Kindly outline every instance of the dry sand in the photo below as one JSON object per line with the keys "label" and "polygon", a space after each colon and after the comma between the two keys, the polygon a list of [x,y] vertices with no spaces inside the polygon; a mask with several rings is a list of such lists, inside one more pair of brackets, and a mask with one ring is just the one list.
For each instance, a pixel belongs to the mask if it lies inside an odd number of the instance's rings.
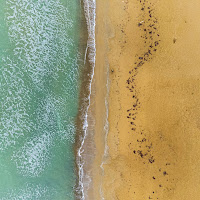
{"label": "dry sand", "polygon": [[[107,0],[97,0],[97,59],[95,77],[95,84],[96,92],[93,98],[95,111],[96,124],[95,133],[96,154],[92,169],[93,183],[90,199],[96,200],[100,199],[99,188],[103,177],[103,195],[105,200],[143,200],[147,199],[176,200],[200,200],[200,194],[200,89],[200,25],[199,21],[200,15],[200,0],[154,0],[150,1],[126,0],[121,1]],[[106,70],[108,66],[110,71],[109,116],[109,132],[108,136],[109,156],[104,165],[105,173],[102,177],[100,166],[104,149],[104,138],[105,132],[103,128],[105,114],[106,76]]]}

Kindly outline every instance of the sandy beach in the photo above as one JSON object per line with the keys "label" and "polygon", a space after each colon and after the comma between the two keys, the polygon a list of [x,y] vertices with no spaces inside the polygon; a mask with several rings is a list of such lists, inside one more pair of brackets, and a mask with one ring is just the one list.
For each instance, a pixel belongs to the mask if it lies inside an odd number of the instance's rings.
{"label": "sandy beach", "polygon": [[[127,200],[133,199],[140,200],[148,199],[177,200],[200,199],[200,190],[198,189],[200,181],[200,149],[200,94],[199,90],[200,86],[200,59],[199,55],[200,49],[200,33],[199,18],[200,2],[196,0],[160,1],[156,0],[148,1],[143,0],[137,1],[123,0],[125,1],[102,0],[97,2],[97,18],[96,33],[97,55],[94,84],[95,92],[93,98],[96,122],[95,127],[95,156],[92,167],[93,186],[88,199]],[[104,158],[104,174],[100,167],[105,145],[105,132],[104,128],[106,113],[105,102],[108,66],[110,87],[109,96],[109,126],[108,139],[109,155]],[[102,194],[100,195],[100,187],[102,183]]]}

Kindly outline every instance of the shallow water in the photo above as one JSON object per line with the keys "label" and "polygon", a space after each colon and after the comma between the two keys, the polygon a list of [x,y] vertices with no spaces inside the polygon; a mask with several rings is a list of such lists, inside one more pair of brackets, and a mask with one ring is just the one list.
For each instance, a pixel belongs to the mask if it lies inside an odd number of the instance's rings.
{"label": "shallow water", "polygon": [[75,157],[73,148],[75,135],[75,121],[78,110],[81,63],[84,56],[80,53],[79,44],[80,3],[78,0],[0,0],[1,4],[0,11],[0,181],[0,199],[4,200],[19,199],[42,200],[51,199],[62,200],[67,199],[71,200],[74,199],[74,188],[76,180],[75,168],[74,164]]}

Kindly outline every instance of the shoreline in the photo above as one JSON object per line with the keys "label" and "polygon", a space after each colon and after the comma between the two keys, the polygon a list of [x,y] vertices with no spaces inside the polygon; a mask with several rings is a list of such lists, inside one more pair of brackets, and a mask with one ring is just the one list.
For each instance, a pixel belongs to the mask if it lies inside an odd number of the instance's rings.
{"label": "shoreline", "polygon": [[[96,38],[99,38],[96,42],[96,62],[95,69],[91,83],[87,76],[91,73],[91,63],[88,62],[88,54],[86,61],[87,61],[86,65],[88,69],[83,74],[85,77],[82,83],[82,96],[80,99],[80,108],[78,117],[77,122],[78,127],[75,151],[77,156],[78,150],[82,144],[82,152],[81,156],[82,162],[84,162],[82,174],[82,195],[80,192],[80,182],[76,187],[76,199],[103,199],[100,194],[100,190],[102,182],[102,172],[103,174],[102,162],[104,158],[105,141],[106,129],[106,122],[108,115],[108,107],[105,106],[108,100],[108,91],[109,87],[108,82],[108,71],[109,69],[106,63],[106,60],[102,61],[107,50],[104,34],[104,25],[100,28],[101,21],[100,23],[98,18],[95,23],[99,25],[96,28]],[[87,108],[87,114],[88,116],[87,120],[88,126],[85,134],[83,128],[82,128],[85,121],[84,117],[82,113],[82,108],[86,106]],[[85,135],[84,142],[80,145],[80,137],[82,137]],[[99,2],[97,2],[97,7],[96,14],[102,9],[99,9]],[[84,100],[90,96],[90,100],[89,104]],[[88,85],[90,85],[90,95],[88,92]],[[78,171],[80,167],[77,166]],[[79,175],[79,182],[80,180],[80,173]],[[101,6],[105,6],[102,3]],[[79,156],[76,158],[79,159]]]}
{"label": "shoreline", "polygon": [[[79,102],[79,110],[76,123],[77,125],[75,146],[74,150],[76,159],[75,161],[77,177],[77,182],[75,188],[75,198],[83,200],[87,199],[89,189],[91,180],[90,175],[90,167],[92,160],[93,155],[91,149],[93,149],[93,142],[91,142],[91,135],[93,131],[94,121],[92,118],[92,114],[91,110],[92,106],[91,103],[91,99],[93,94],[92,89],[95,64],[96,51],[95,36],[95,22],[96,12],[95,14],[96,6],[96,0],[84,0],[82,3],[82,7],[84,15],[84,23],[86,27],[86,32],[87,32],[85,53],[84,62],[84,68],[82,72],[82,77]],[[82,32],[85,33],[85,31]]]}

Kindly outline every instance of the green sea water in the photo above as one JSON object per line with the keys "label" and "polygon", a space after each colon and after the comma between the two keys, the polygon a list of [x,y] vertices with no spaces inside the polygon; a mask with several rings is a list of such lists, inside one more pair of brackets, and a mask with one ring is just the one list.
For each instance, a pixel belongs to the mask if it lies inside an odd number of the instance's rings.
{"label": "green sea water", "polygon": [[79,0],[0,0],[0,114],[0,200],[72,200],[75,198],[74,193],[74,188],[76,180],[75,167],[74,145],[75,137],[75,122],[78,109],[81,65],[83,57],[80,52],[79,46],[81,6]]}

